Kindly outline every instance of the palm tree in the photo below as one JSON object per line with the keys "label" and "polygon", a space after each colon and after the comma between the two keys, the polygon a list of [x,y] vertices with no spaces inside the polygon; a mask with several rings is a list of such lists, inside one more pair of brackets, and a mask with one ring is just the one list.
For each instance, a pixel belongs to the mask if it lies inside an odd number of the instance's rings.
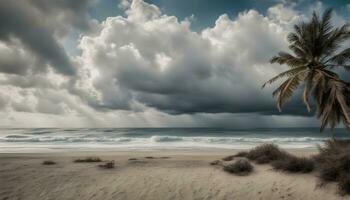
{"label": "palm tree", "polygon": [[301,86],[303,86],[303,93],[302,97],[308,111],[311,112],[311,108],[308,97],[312,96],[317,107],[316,115],[321,123],[321,132],[328,124],[333,129],[338,123],[342,122],[348,130],[350,121],[350,84],[341,79],[334,69],[343,68],[350,71],[350,48],[344,48],[344,42],[350,39],[350,23],[347,23],[340,27],[334,27],[331,22],[332,14],[332,9],[328,9],[320,16],[313,12],[312,17],[309,22],[302,22],[294,26],[294,31],[288,34],[289,48],[293,53],[281,52],[270,60],[271,63],[286,64],[290,69],[281,73],[264,83],[262,87],[272,83],[280,79],[285,79],[277,89],[273,92],[273,96],[277,96],[277,107],[280,111],[283,104],[292,96],[294,91]]}

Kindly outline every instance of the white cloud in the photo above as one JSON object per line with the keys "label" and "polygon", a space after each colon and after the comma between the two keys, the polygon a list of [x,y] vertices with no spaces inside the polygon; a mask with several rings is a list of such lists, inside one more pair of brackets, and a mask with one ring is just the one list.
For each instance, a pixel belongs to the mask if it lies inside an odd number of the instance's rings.
{"label": "white cloud", "polygon": [[126,8],[130,7],[131,2],[129,1],[131,0],[120,0],[120,4],[119,2],[118,7],[121,9],[128,9]]}
{"label": "white cloud", "polygon": [[130,7],[127,11],[126,9],[126,14],[128,15],[128,19],[137,23],[141,23],[145,21],[147,21],[158,18],[161,14],[161,12],[158,7],[152,4],[149,4],[145,2],[142,0],[133,0],[130,5]]}
{"label": "white cloud", "polygon": [[[224,14],[219,17],[213,27],[208,27],[201,32],[195,32],[190,28],[191,22],[187,19],[179,21],[177,17],[163,14],[158,7],[140,0],[122,0],[119,6],[125,9],[125,16],[109,17],[100,24],[88,24],[92,30],[98,30],[96,35],[82,34],[79,44],[82,54],[70,59],[77,72],[74,77],[66,77],[47,67],[41,68],[21,44],[13,48],[7,43],[0,43],[0,58],[0,62],[22,66],[15,71],[6,65],[0,66],[0,110],[0,116],[4,116],[0,126],[76,126],[141,126],[235,126],[246,127],[251,126],[250,121],[254,121],[255,126],[262,126],[304,124],[315,125],[315,120],[307,117],[293,116],[277,116],[270,113],[276,111],[270,90],[260,90],[261,84],[277,72],[281,71],[284,67],[269,64],[269,59],[279,51],[287,49],[286,35],[290,29],[290,25],[300,19],[302,15],[289,6],[278,4],[268,9],[266,16],[255,10],[250,10],[240,13],[234,18]],[[19,55],[17,60],[12,59],[14,54]],[[67,29],[62,27],[63,33]],[[25,62],[27,67],[23,67]]]}
{"label": "white cloud", "polygon": [[[262,112],[273,107],[270,95],[266,92],[261,92],[260,85],[276,70],[267,62],[278,50],[286,48],[285,38],[287,33],[282,25],[270,17],[266,17],[253,10],[241,13],[235,20],[230,19],[227,15],[223,15],[218,18],[214,27],[205,29],[201,34],[191,31],[189,21],[180,21],[174,16],[162,15],[158,8],[142,1],[137,0],[132,2],[126,17],[117,16],[108,18],[102,25],[101,33],[96,36],[84,36],[81,41],[80,46],[83,53],[81,60],[80,74],[86,73],[90,75],[80,77],[75,84],[75,92],[83,95],[84,99],[96,108],[111,109],[131,109],[130,102],[137,102],[170,113],[186,113],[207,112],[211,113],[230,112]],[[252,96],[259,98],[261,102],[257,103]]]}
{"label": "white cloud", "polygon": [[277,20],[280,24],[284,24],[288,25],[293,24],[298,22],[302,16],[300,16],[302,15],[290,7],[286,7],[285,4],[278,4],[274,6],[269,8],[267,11],[268,12],[268,16],[272,19]]}

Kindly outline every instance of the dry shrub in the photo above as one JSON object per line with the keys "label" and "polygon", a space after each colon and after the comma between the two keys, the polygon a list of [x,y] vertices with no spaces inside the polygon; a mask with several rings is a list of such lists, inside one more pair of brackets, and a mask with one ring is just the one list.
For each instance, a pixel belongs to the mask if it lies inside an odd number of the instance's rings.
{"label": "dry shrub", "polygon": [[55,165],[56,163],[56,162],[48,160],[45,161],[44,160],[42,164],[45,165]]}
{"label": "dry shrub", "polygon": [[101,161],[103,160],[98,157],[89,157],[82,159],[78,159],[74,160],[74,162],[78,163],[82,163],[97,162],[103,162]]}
{"label": "dry shrub", "polygon": [[319,172],[319,177],[323,183],[337,181],[339,190],[343,194],[350,194],[350,140],[332,140],[334,139],[325,141],[324,147],[319,146],[319,154],[314,157],[315,161],[316,161]]}
{"label": "dry shrub", "polygon": [[115,164],[114,160],[110,161],[109,161],[102,165],[99,165],[99,167],[107,169],[110,169],[115,168]]}
{"label": "dry shrub", "polygon": [[303,157],[300,158],[295,156],[287,156],[286,158],[279,160],[274,161],[270,164],[272,165],[274,169],[284,171],[296,173],[308,173],[313,171],[315,167],[314,162],[312,159]]}
{"label": "dry shrub", "polygon": [[344,175],[341,175],[338,181],[338,189],[341,195],[343,195],[350,194],[350,175],[348,174]]}
{"label": "dry shrub", "polygon": [[227,156],[221,159],[224,161],[232,161],[233,160],[235,156],[233,155],[229,155],[231,156]]}
{"label": "dry shrub", "polygon": [[271,163],[274,169],[291,172],[296,172],[307,173],[313,171],[314,167],[314,160],[307,158],[300,158],[292,155],[280,149],[277,145],[271,144],[263,144],[256,147],[248,152],[240,152],[234,156],[236,157],[241,156],[247,157],[249,159],[254,161],[258,164],[262,164]]}
{"label": "dry shrub", "polygon": [[324,147],[319,147],[319,154],[314,157],[319,167],[320,175],[321,180],[326,181],[337,181],[340,177],[342,175],[350,174],[350,143],[347,141],[333,140],[326,140]]}
{"label": "dry shrub", "polygon": [[245,157],[249,154],[248,153],[247,151],[242,151],[238,152],[238,153],[233,156],[235,157]]}
{"label": "dry shrub", "polygon": [[259,164],[264,164],[269,163],[276,160],[280,160],[285,158],[290,155],[284,151],[281,150],[277,145],[271,144],[263,144],[256,147],[248,152],[245,157],[249,158],[248,159],[256,161]]}
{"label": "dry shrub", "polygon": [[244,176],[242,175],[247,175],[252,172],[254,167],[253,166],[248,160],[244,159],[239,159],[241,160],[238,160],[232,164],[226,165],[223,169],[227,172],[232,173],[234,174]]}
{"label": "dry shrub", "polygon": [[242,151],[238,152],[238,153],[234,155],[230,155],[223,158],[221,159],[224,161],[231,161],[235,159],[233,158],[240,157],[246,157],[248,153],[247,151]]}
{"label": "dry shrub", "polygon": [[210,165],[222,165],[222,161],[218,160],[213,160],[215,161],[210,162]]}

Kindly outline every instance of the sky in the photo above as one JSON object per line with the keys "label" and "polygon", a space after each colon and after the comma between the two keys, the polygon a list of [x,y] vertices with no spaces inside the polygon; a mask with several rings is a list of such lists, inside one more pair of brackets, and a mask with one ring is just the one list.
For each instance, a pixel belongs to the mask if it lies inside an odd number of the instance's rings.
{"label": "sky", "polygon": [[341,25],[350,20],[350,1],[272,0],[249,0],[245,1],[231,0],[123,0],[28,0],[24,1],[0,0],[0,127],[223,127],[246,128],[271,127],[316,127],[320,124],[314,117],[313,113],[307,113],[301,102],[301,97],[297,95],[285,105],[282,112],[278,112],[271,94],[276,85],[261,90],[261,85],[275,74],[286,69],[286,67],[269,63],[270,58],[280,51],[288,51],[287,35],[295,24],[308,19],[312,11],[321,12],[330,6],[334,9],[333,20],[334,25]]}

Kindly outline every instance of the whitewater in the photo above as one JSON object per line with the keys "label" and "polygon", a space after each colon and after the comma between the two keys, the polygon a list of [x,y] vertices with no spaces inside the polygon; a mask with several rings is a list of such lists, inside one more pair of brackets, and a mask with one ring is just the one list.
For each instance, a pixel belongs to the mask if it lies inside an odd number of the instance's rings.
{"label": "whitewater", "polygon": [[[320,133],[318,128],[274,128],[248,129],[242,130],[218,128],[82,128],[73,128],[69,129],[57,128],[38,128],[34,129],[22,128],[2,128],[0,131],[0,152],[48,152],[76,150],[86,151],[93,150],[150,150],[173,149],[247,149],[263,143],[273,143],[285,148],[315,148],[325,140],[330,138],[331,134],[330,130]],[[344,129],[335,129],[336,138],[349,139],[349,135]]]}

